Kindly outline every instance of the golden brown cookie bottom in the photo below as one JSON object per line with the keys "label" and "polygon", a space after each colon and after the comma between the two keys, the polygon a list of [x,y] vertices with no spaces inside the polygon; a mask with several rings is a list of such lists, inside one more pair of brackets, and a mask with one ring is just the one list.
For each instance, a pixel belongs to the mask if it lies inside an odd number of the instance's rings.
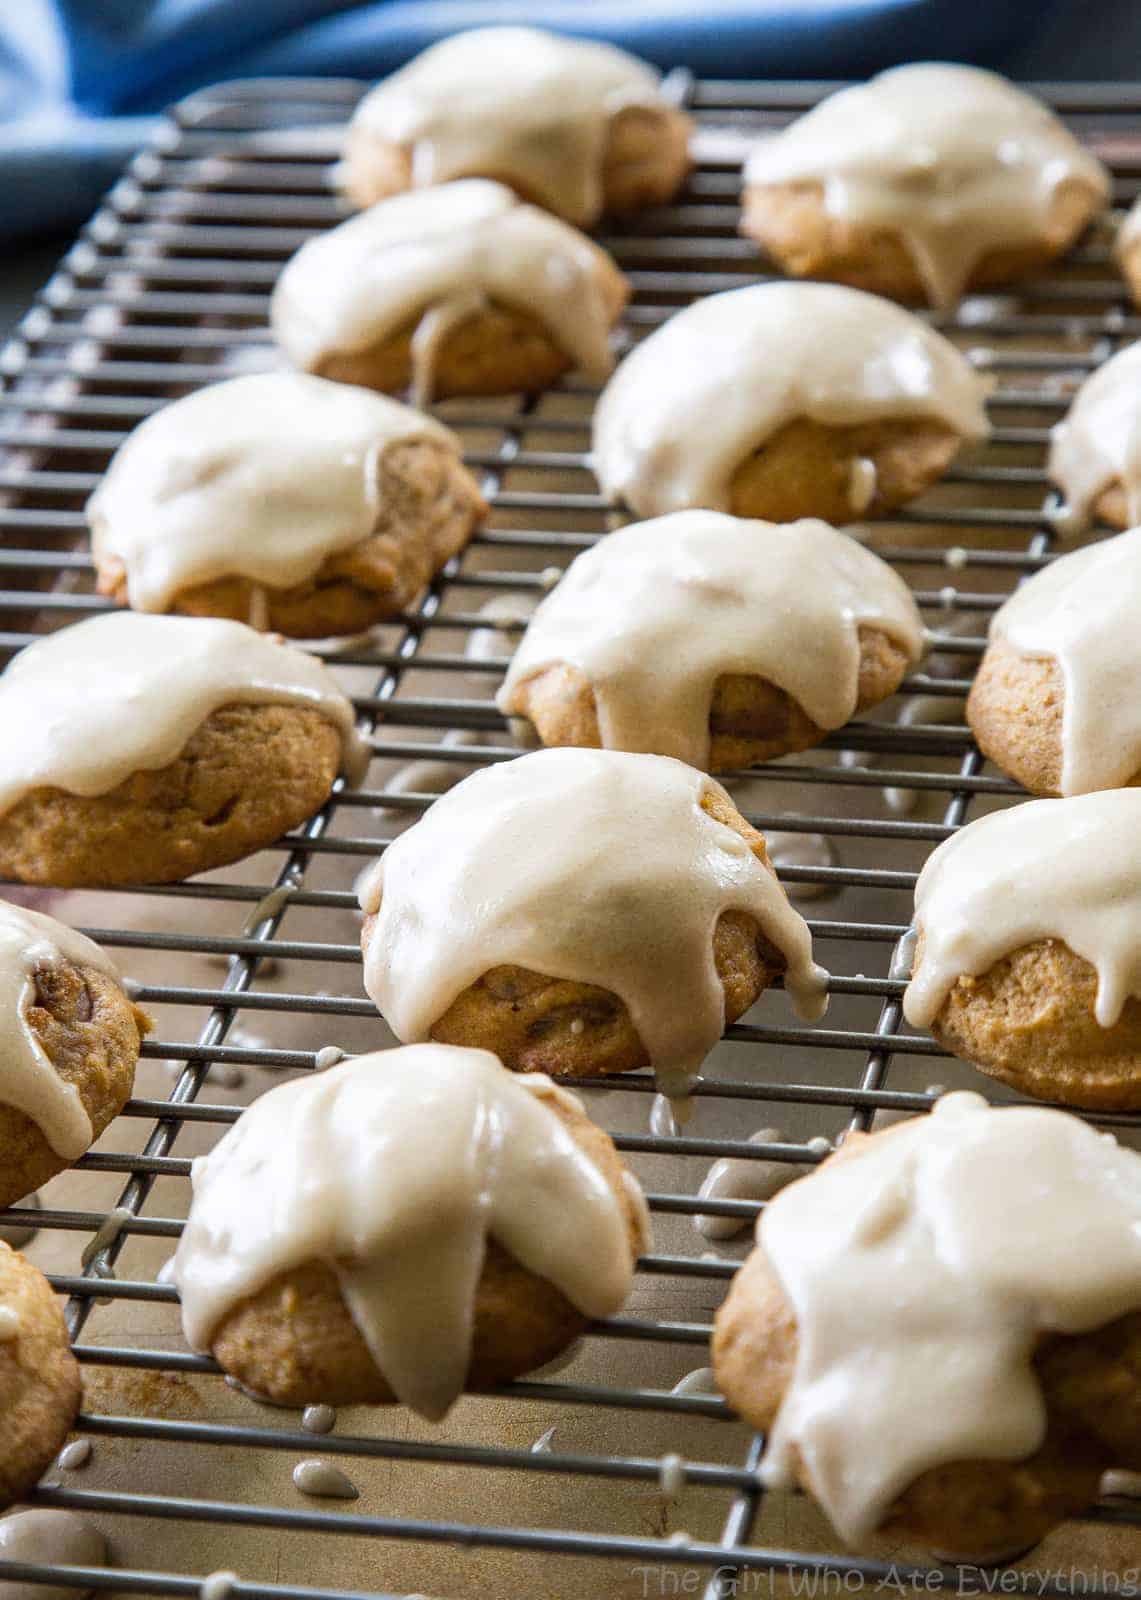
{"label": "golden brown cookie bottom", "polygon": [[[316,638],[357,633],[406,609],[450,558],[463,549],[488,509],[473,476],[447,449],[424,439],[392,445],[382,453],[377,467],[379,514],[376,528],[365,540],[328,558],[308,582],[282,589],[262,585],[240,576],[222,578],[182,591],[169,609],[182,614],[225,618],[244,622],[294,638]],[[126,572],[119,560],[106,561],[99,570],[98,591],[128,605]]]}
{"label": "golden brown cookie bottom", "polygon": [[[511,1070],[546,1073],[552,1076],[602,1077],[649,1067],[651,1061],[623,1002],[613,992],[598,986],[550,977],[513,964],[492,968],[457,997],[429,1031],[433,1041],[489,1049]],[[784,957],[764,935],[751,915],[731,910],[721,915],[713,934],[713,956],[724,994],[726,1025],[737,1020],[785,968]],[[703,809],[747,840],[755,856],[771,871],[763,836],[748,824],[722,790],[709,790],[702,799]],[[361,938],[366,956],[377,918],[367,916]]]}
{"label": "golden brown cookie bottom", "polygon": [[204,721],[174,763],[156,771],[135,773],[106,794],[89,798],[50,788],[34,789],[0,819],[0,873],[24,882],[68,887],[175,881],[240,859],[270,844],[315,813],[328,798],[341,763],[340,731],[319,712],[304,706],[237,704],[220,708]]}
{"label": "golden brown cookie bottom", "polygon": [[[730,485],[730,510],[734,515],[783,523],[812,516],[839,525],[880,517],[921,494],[941,477],[962,446],[959,435],[940,423],[924,419],[900,419],[838,427],[799,417],[780,429],[736,469]],[[864,462],[874,467],[874,487],[865,501]]]}
{"label": "golden brown cookie bottom", "polygon": [[[940,1044],[982,1071],[1034,1097],[1093,1110],[1141,1110],[1141,1001],[1127,998],[1120,1018],[1111,1028],[1100,1027],[1094,1011],[1098,982],[1094,968],[1058,939],[1046,939],[1027,945],[1002,958],[980,977],[959,977],[932,1023],[931,1032]],[[916,947],[916,971],[923,958],[922,934]]]}
{"label": "golden brown cookie bottom", "polygon": [[[716,680],[710,714],[710,753],[708,770],[715,772],[732,770],[817,746],[827,735],[784,690],[756,675],[726,674]],[[544,746],[602,747],[594,689],[581,669],[568,663],[557,663],[540,670],[517,685],[510,712],[530,721]],[[865,625],[859,628],[860,656],[856,714],[871,708],[895,692],[908,669],[908,656],[880,629]]]}
{"label": "golden brown cookie bottom", "polygon": [[[117,980],[94,968],[79,968],[66,961],[40,967],[35,974],[36,992],[27,1017],[57,1075],[75,1087],[92,1124],[94,1142],[118,1114],[132,1092],[140,1041],[150,1029],[150,1018],[130,1001]],[[0,1206],[10,1206],[71,1165],[51,1147],[37,1125],[20,1110],[0,1103]]]}
{"label": "golden brown cookie bottom", "polygon": [[[1086,1336],[1044,1338],[1033,1359],[1048,1407],[1048,1432],[1041,1448],[1023,1462],[967,1461],[938,1466],[920,1475],[894,1503],[878,1532],[919,1543],[952,1560],[997,1560],[1035,1545],[1056,1525],[1095,1502],[1102,1473],[1113,1466],[1132,1471],[1141,1454],[1141,1313],[1128,1316]],[[751,1425],[768,1432],[793,1379],[797,1348],[795,1314],[769,1261],[757,1246],[738,1273],[716,1318],[712,1350],[717,1383],[732,1407]],[[836,1159],[856,1159],[867,1137],[849,1136]],[[809,1488],[803,1469],[799,1471],[802,1487]]]}
{"label": "golden brown cookie bottom", "polygon": [[82,1393],[79,1367],[71,1351],[61,1308],[45,1277],[22,1256],[0,1242],[0,1301],[15,1312],[20,1326],[15,1337],[0,1344],[0,1509],[25,1496],[62,1446],[79,1408]]}
{"label": "golden brown cookie bottom", "polygon": [[[837,282],[908,303],[926,303],[929,297],[904,240],[897,230],[852,223],[827,214],[824,185],[818,180],[747,186],[743,198],[742,232],[753,239],[790,276]],[[1086,183],[1071,181],[1058,186],[1040,239],[1030,244],[988,252],[974,265],[966,290],[990,289],[1013,283],[1035,272],[1068,250],[1102,205],[1101,199]]]}
{"label": "golden brown cookie bottom", "polygon": [[[281,1275],[232,1311],[219,1327],[212,1350],[223,1369],[253,1391],[287,1405],[322,1403],[334,1405],[395,1403],[396,1396],[376,1366],[343,1301],[335,1275],[327,1265],[315,1262]],[[553,1359],[583,1333],[589,1322],[553,1284],[524,1268],[491,1238],[476,1294],[472,1352],[465,1388],[472,1391],[494,1388]],[[623,1181],[623,1167],[610,1139],[581,1112],[555,1107],[574,1138],[601,1171],[623,1208],[633,1255],[640,1249],[638,1216]]]}
{"label": "golden brown cookie bottom", "polygon": [[[610,120],[602,161],[603,210],[622,213],[668,202],[682,184],[691,165],[688,146],[692,125],[691,118],[676,108],[630,106],[617,111]],[[409,148],[378,138],[355,122],[349,126],[344,155],[345,188],[350,198],[362,208],[412,188],[412,156]],[[513,188],[524,200],[541,206],[542,202],[504,172],[470,170],[453,176],[490,178]],[[566,217],[577,226],[591,226],[597,217]]]}

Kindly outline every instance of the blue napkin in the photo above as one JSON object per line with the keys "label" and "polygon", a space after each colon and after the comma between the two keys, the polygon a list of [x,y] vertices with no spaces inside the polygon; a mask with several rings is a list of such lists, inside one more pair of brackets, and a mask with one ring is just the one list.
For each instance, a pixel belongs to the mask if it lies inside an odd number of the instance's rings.
{"label": "blue napkin", "polygon": [[680,63],[708,76],[839,77],[862,74],[900,60],[920,58],[987,60],[1041,23],[1044,6],[1035,0],[811,0],[507,0],[32,0],[0,0],[0,235],[73,224],[85,217],[133,151],[146,139],[161,108],[197,87],[225,79],[280,74],[380,77],[435,40],[462,27],[519,21],[611,40],[667,68]]}

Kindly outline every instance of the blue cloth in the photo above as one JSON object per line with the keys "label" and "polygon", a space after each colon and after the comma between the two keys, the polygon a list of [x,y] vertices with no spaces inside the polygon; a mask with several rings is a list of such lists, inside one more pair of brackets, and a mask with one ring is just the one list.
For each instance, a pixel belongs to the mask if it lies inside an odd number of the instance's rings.
{"label": "blue cloth", "polygon": [[196,87],[225,79],[280,74],[380,77],[435,40],[462,27],[522,21],[610,40],[665,66],[686,65],[707,76],[839,77],[866,73],[896,61],[934,56],[945,59],[991,60],[1042,22],[1043,0],[777,0],[300,0],[0,0],[0,235],[70,225],[82,219],[153,126],[156,112]]}

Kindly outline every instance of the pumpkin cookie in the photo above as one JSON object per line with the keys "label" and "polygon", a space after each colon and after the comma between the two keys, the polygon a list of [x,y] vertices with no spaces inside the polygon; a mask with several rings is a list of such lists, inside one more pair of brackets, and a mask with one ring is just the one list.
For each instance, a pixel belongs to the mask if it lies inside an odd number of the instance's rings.
{"label": "pumpkin cookie", "polygon": [[320,661],[236,622],[117,613],[86,621],[40,640],[17,656],[0,678],[0,872],[25,882],[71,886],[173,881],[233,861],[264,847],[316,812],[327,799],[339,770],[360,776],[365,750],[354,731],[352,706]]}
{"label": "pumpkin cookie", "polygon": [[0,1241],[0,1416],[4,1417],[0,1438],[0,1509],[25,1496],[61,1448],[78,1411],[81,1398],[80,1369],[70,1347],[62,1310],[45,1277],[23,1257]]}
{"label": "pumpkin cookie", "polygon": [[573,227],[521,201],[500,183],[471,179],[396,197],[309,241],[285,266],[272,296],[271,320],[276,340],[295,365],[325,377],[390,392],[410,386],[418,403],[453,395],[542,390],[575,366],[602,380],[613,366],[608,337],[629,295],[627,282],[606,252]]}
{"label": "pumpkin cookie", "polygon": [[967,702],[967,719],[982,751],[1004,771],[1037,796],[1072,796],[1141,782],[1141,712],[1135,687],[1141,675],[1141,640],[1136,623],[1141,612],[1141,528],[1057,559],[1023,584],[992,618],[987,646]]}
{"label": "pumpkin cookie", "polygon": [[875,1532],[924,1544],[945,1560],[989,1563],[1011,1558],[1096,1501],[1102,1471],[1141,1463],[1141,1157],[1067,1114],[1039,1108],[990,1109],[977,1094],[944,1096],[933,1113],[871,1136],[850,1135],[834,1158],[769,1201],[758,1226],[757,1247],[735,1279],[714,1326],[713,1357],[718,1384],[735,1410],[769,1437],[760,1475],[770,1487],[802,1486],[818,1500],[848,1545],[861,1548]]}
{"label": "pumpkin cookie", "polygon": [[1118,233],[1115,244],[1114,255],[1128,286],[1135,304],[1141,304],[1141,198],[1131,208],[1124,219]]}
{"label": "pumpkin cookie", "polygon": [[705,775],[666,757],[564,748],[542,751],[481,771],[456,786],[389,847],[361,885],[365,988],[401,1040],[434,1039],[492,1049],[510,1068],[595,1077],[652,1065],[667,1093],[682,1094],[727,1024],[741,1015],[780,973],[803,1016],[823,1013],[826,974],[813,964],[808,927],[790,905],[767,858],[763,837],[742,818],[723,789]]}
{"label": "pumpkin cookie", "polygon": [[779,525],[693,510],[630,526],[609,535],[576,559],[528,624],[496,701],[504,715],[528,718],[545,744],[600,747],[673,756],[705,770],[729,769],[814,746],[832,729],[891,694],[922,651],[924,628],[905,582],[873,553],[820,521]]}
{"label": "pumpkin cookie", "polygon": [[767,283],[708,297],[672,317],[627,357],[606,387],[594,415],[594,466],[603,490],[645,517],[698,506],[778,522],[813,516],[835,524],[883,514],[915,497],[940,477],[965,441],[987,437],[983,383],[954,346],[916,317],[877,297],[830,285]]}
{"label": "pumpkin cookie", "polygon": [[476,481],[462,464],[457,436],[426,416],[375,393],[301,374],[271,373],[225,380],[163,407],[137,427],[117,453],[87,507],[100,592],[141,611],[224,617],[295,637],[314,638],[359,632],[407,607],[446,562],[463,549],[486,509]]}
{"label": "pumpkin cookie", "polygon": [[1064,509],[1050,518],[1063,538],[1083,532],[1095,517],[1120,530],[1141,522],[1141,345],[1135,343],[1118,352],[1087,379],[1077,392],[1064,419],[1053,428],[1047,470],[1064,497]]}
{"label": "pumpkin cookie", "polygon": [[790,275],[834,280],[891,297],[949,308],[969,289],[990,288],[1022,278],[1065,252],[1109,198],[1109,176],[1102,164],[1073,137],[1057,117],[1036,99],[994,73],[962,65],[919,63],[893,69],[831,96],[784,131],[757,144],[746,163],[742,228]]}
{"label": "pumpkin cookie", "polygon": [[592,226],[603,210],[621,212],[661,204],[671,199],[688,172],[691,120],[662,96],[657,72],[649,65],[610,45],[524,28],[469,29],[435,45],[381,83],[361,101],[348,128],[343,167],[345,188],[362,207],[404,190],[471,176],[498,179],[531,201],[580,226]]}
{"label": "pumpkin cookie", "polygon": [[1141,790],[1120,788],[1062,800],[1037,800],[982,817],[944,841],[927,861],[915,890],[917,941],[913,974],[902,1004],[909,1023],[930,1029],[941,1044],[988,1073],[1033,1096],[1096,1109],[1141,1109]]}
{"label": "pumpkin cookie", "polygon": [[404,1402],[431,1420],[441,1419],[463,1390],[493,1388],[554,1359],[596,1318],[614,1314],[627,1298],[636,1257],[649,1242],[648,1216],[641,1190],[624,1168],[609,1138],[587,1118],[578,1099],[541,1076],[514,1077],[488,1052],[424,1045],[370,1054],[263,1094],[194,1173],[194,1199],[174,1265],[188,1341],[252,1391],[288,1405]]}
{"label": "pumpkin cookie", "polygon": [[122,1108],[131,1093],[141,1038],[149,1031],[149,1019],[126,995],[111,961],[95,943],[53,919],[0,900],[0,1206],[9,1207],[65,1169],[87,1151]]}

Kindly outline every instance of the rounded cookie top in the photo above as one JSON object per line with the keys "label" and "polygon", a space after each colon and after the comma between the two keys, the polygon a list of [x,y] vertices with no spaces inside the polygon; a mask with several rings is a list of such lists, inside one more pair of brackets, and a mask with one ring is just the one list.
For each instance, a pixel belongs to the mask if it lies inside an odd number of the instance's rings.
{"label": "rounded cookie top", "polygon": [[796,1315],[797,1359],[760,1471],[770,1486],[791,1484],[799,1461],[813,1492],[845,1539],[857,1545],[877,1527],[895,1499],[931,1466],[983,1459],[1017,1460],[1034,1454],[1046,1433],[1045,1404],[1030,1358],[1041,1334],[1089,1332],[1141,1308],[1141,1157],[1069,1114],[1041,1108],[990,1108],[979,1095],[959,1092],[940,1099],[932,1115],[904,1122],[783,1190],[765,1207],[757,1237]]}
{"label": "rounded cookie top", "polygon": [[[441,1418],[462,1390],[470,1353],[473,1305],[488,1237],[498,1240],[523,1267],[556,1285],[585,1316],[600,1317],[616,1312],[628,1294],[634,1264],[625,1212],[611,1184],[570,1133],[557,1108],[581,1109],[578,1101],[542,1075],[511,1075],[489,1051],[424,1044],[367,1055],[264,1094],[193,1171],[193,1201],[174,1265],[188,1342],[203,1352],[228,1312],[284,1271],[318,1260],[333,1267],[350,1313],[379,1369],[399,1399],[431,1419]],[[644,1202],[630,1179],[644,1236],[649,1237]]]}
{"label": "rounded cookie top", "polygon": [[62,1078],[47,1055],[29,1017],[29,1007],[35,1003],[35,973],[41,968],[68,962],[79,968],[92,968],[116,980],[118,972],[108,955],[94,942],[51,917],[0,900],[0,1105],[14,1107],[33,1121],[57,1155],[68,1161],[77,1160],[94,1142],[92,1122],[75,1085]]}
{"label": "rounded cookie top", "polygon": [[138,611],[167,611],[181,591],[234,574],[281,590],[310,580],[328,558],[368,538],[381,515],[378,462],[390,444],[422,440],[459,457],[460,443],[451,431],[409,407],[366,390],[299,373],[280,372],[239,377],[211,385],[163,407],[138,426],[119,449],[87,506],[96,564],[122,563],[131,605]]}
{"label": "rounded cookie top", "polygon": [[987,436],[983,383],[956,348],[918,318],[884,299],[834,284],[766,283],[711,296],[676,314],[626,358],[603,392],[595,414],[592,450],[595,469],[604,490],[645,517],[695,507],[728,511],[734,471],[784,425],[801,417],[840,428],[889,419],[935,419],[968,440]]}
{"label": "rounded cookie top", "polygon": [[581,669],[593,689],[604,748],[669,755],[703,768],[709,764],[710,710],[717,678],[726,673],[754,673],[788,693],[820,728],[836,728],[849,720],[857,704],[860,623],[881,627],[915,661],[922,651],[923,624],[907,586],[879,557],[823,522],[768,523],[691,510],[622,528],[579,556],[535,613],[513,659],[497,702],[505,715],[517,711],[520,686],[545,667],[565,661]]}
{"label": "rounded cookie top", "polygon": [[360,886],[361,907],[377,917],[365,954],[365,987],[400,1039],[422,1040],[458,995],[496,965],[515,964],[547,976],[596,985],[619,995],[660,1079],[670,1092],[681,1093],[724,1030],[724,996],[712,954],[714,930],[722,912],[745,911],[787,959],[785,985],[804,1015],[821,1015],[826,974],[813,964],[808,927],[790,905],[774,873],[756,858],[745,839],[702,809],[702,797],[718,784],[670,757],[580,749],[549,749],[483,770],[458,784],[388,848]]}
{"label": "rounded cookie top", "polygon": [[1141,529],[1136,529],[1056,559],[1021,585],[992,618],[990,639],[1001,640],[1025,657],[1052,657],[1060,668],[1065,692],[1062,719],[1060,793],[1066,797],[1128,785],[1141,770],[1141,705],[1136,688],[1141,668],[1141,634],[1137,631],[1141,609]]}
{"label": "rounded cookie top", "polygon": [[315,709],[340,731],[345,771],[360,771],[366,752],[354,729],[353,708],[328,669],[316,658],[234,621],[117,612],[84,621],[41,639],[20,653],[0,677],[0,817],[33,790],[44,787],[87,796],[106,794],[134,772],[161,769],[174,761],[196,731],[214,711],[231,704],[286,704]]}
{"label": "rounded cookie top", "polygon": [[493,176],[514,184],[543,205],[577,223],[591,224],[603,208],[602,163],[609,118],[626,106],[663,106],[658,74],[651,66],[611,45],[520,27],[465,30],[435,45],[375,87],[358,106],[352,128],[411,150],[413,185],[431,185],[466,176]]}
{"label": "rounded cookie top", "polygon": [[1049,477],[1063,491],[1067,514],[1056,523],[1061,534],[1079,532],[1089,524],[1097,500],[1108,487],[1121,485],[1130,525],[1141,521],[1141,341],[1119,351],[1081,385],[1065,417],[1052,430],[1048,466]]}
{"label": "rounded cookie top", "polygon": [[306,243],[284,267],[273,293],[270,316],[277,341],[296,364],[313,370],[331,355],[366,351],[412,326],[413,387],[421,399],[430,396],[434,347],[451,327],[493,302],[532,313],[546,325],[562,352],[594,377],[606,377],[613,365],[608,342],[615,285],[622,281],[607,253],[567,223],[522,201],[503,184],[474,178],[394,196]]}
{"label": "rounded cookie top", "polygon": [[887,70],[866,83],[835,93],[784,131],[755,145],[744,168],[747,186],[819,182],[828,214],[846,223],[894,232],[902,239],[933,305],[952,305],[963,292],[976,265],[990,253],[1032,244],[1046,234],[1054,195],[1062,184],[1078,180],[1106,200],[1110,184],[1105,168],[1040,101],[994,73],[960,64],[918,63]]}
{"label": "rounded cookie top", "polygon": [[911,1024],[930,1027],[958,978],[982,975],[1004,956],[1040,940],[1058,939],[1096,970],[1098,984],[1095,1012],[1098,1023],[1106,1029],[1117,1021],[1127,998],[1141,996],[1141,789],[1106,790],[1063,800],[1034,800],[974,820],[940,844],[923,867],[915,891],[915,923],[922,936],[922,955],[904,995],[903,1010]]}

